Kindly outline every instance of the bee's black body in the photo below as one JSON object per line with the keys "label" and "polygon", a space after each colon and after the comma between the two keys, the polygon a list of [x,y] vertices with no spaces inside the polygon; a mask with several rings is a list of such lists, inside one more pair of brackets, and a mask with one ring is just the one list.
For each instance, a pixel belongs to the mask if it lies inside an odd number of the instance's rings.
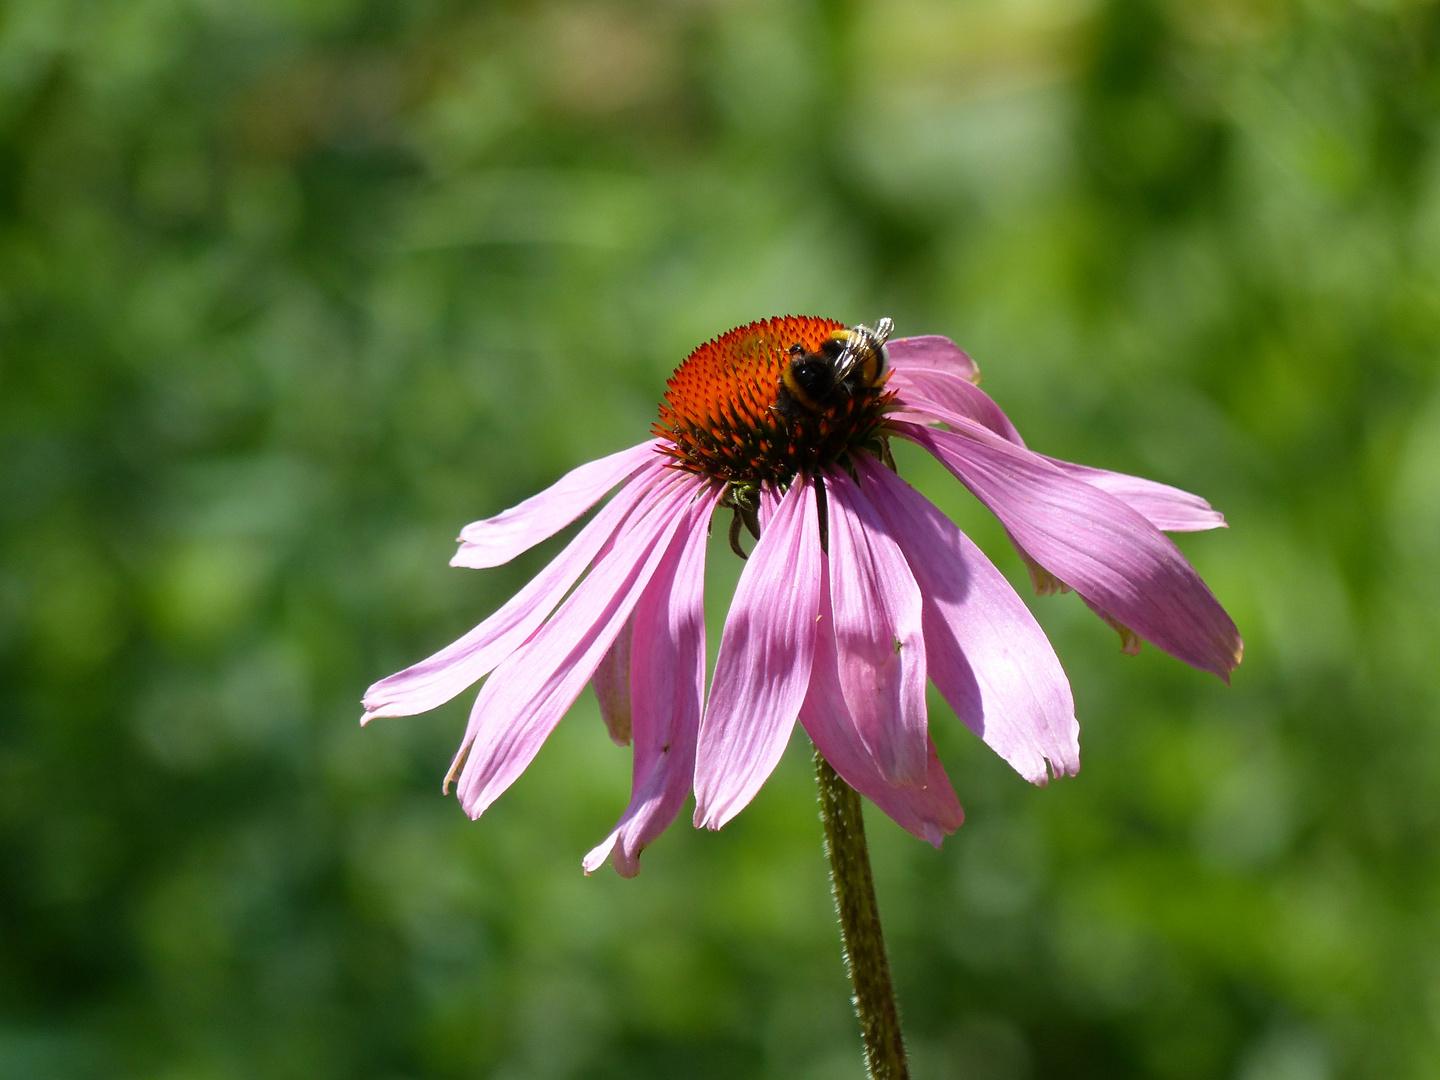
{"label": "bee's black body", "polygon": [[815,352],[807,352],[799,344],[791,348],[791,360],[782,373],[776,410],[789,419],[824,411],[879,384],[888,369],[884,345],[892,324],[885,318],[876,330],[863,326],[837,332],[823,342]]}

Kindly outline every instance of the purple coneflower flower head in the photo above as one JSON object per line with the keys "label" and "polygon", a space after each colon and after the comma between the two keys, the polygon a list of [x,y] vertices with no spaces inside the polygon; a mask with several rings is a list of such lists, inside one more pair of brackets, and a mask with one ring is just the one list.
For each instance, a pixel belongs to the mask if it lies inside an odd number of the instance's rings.
{"label": "purple coneflower flower head", "polygon": [[[1041,592],[1071,590],[1120,633],[1127,653],[1145,641],[1227,681],[1243,650],[1235,625],[1165,532],[1211,529],[1225,522],[1203,499],[1163,484],[1055,460],[1029,450],[999,406],[977,387],[977,367],[950,340],[934,336],[887,341],[888,320],[873,330],[815,318],[774,318],[734,330],[696,349],[671,377],[652,440],[579,467],[530,500],[463,530],[452,566],[496,567],[567,526],[616,491],[557,557],[504,606],[452,645],[369,688],[364,720],[431,710],[485,677],[450,773],[463,808],[475,819],[521,774],[588,681],[593,683],[612,740],[633,747],[633,796],[612,833],[583,860],[587,873],[609,859],[625,877],[637,873],[639,853],[671,823],[693,789],[696,824],[718,829],[748,804],[776,766],[798,721],[839,775],[908,831],[937,845],[962,822],[962,810],[928,732],[925,684],[933,685],[970,729],[1033,784],[1079,770],[1078,727],[1069,683],[1046,636],[1006,579],[960,530],[890,468],[889,439],[904,438],[928,450],[1001,520]],[[756,534],[729,610],[707,699],[703,579],[707,539],[716,509],[731,511],[730,543],[741,555],[740,526]]]}

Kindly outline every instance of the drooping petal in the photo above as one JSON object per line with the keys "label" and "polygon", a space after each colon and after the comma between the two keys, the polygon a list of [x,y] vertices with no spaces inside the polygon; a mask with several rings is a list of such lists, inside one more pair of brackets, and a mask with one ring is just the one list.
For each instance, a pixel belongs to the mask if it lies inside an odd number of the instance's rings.
{"label": "drooping petal", "polygon": [[686,519],[686,508],[701,493],[703,482],[690,474],[672,473],[648,498],[645,506],[624,526],[608,558],[599,562],[552,616],[530,639],[492,673],[477,697],[457,761],[465,757],[457,794],[470,817],[478,817],[520,775],[589,679],[625,622],[663,557],[672,537]]}
{"label": "drooping petal", "polygon": [[965,724],[1031,783],[1045,784],[1050,774],[1073,775],[1079,768],[1078,728],[1070,686],[1049,639],[1004,576],[966,536],[920,493],[872,458],[863,455],[856,458],[863,489],[897,541],[920,588],[924,603],[924,631],[930,679]]}
{"label": "drooping petal", "polygon": [[1023,440],[1000,406],[982,390],[964,377],[946,370],[924,368],[912,370],[896,367],[888,386],[898,392],[898,403],[908,412],[919,413],[928,420],[944,422],[947,414],[959,415],[979,423],[1011,442],[1024,446]]}
{"label": "drooping petal", "polygon": [[1154,527],[1167,532],[1191,532],[1226,527],[1225,518],[1202,497],[1168,485],[1125,474],[1067,462],[1047,457],[1048,461],[1069,475],[1092,485],[1122,501],[1146,518]]}
{"label": "drooping petal", "polygon": [[[1169,532],[1199,531],[1225,526],[1224,517],[1199,496],[1168,485],[1125,474],[1045,457],[1046,461],[1075,478],[1098,487],[1136,510],[1157,528]],[[950,423],[956,416],[976,422],[1023,448],[1023,440],[1000,407],[977,387],[955,375],[935,370],[924,369],[916,371],[896,371],[889,385],[899,391],[898,402],[906,413],[917,413],[928,422]]]}
{"label": "drooping petal", "polygon": [[701,726],[695,781],[696,801],[695,824],[718,829],[748,804],[778,763],[790,735],[809,680],[815,641],[815,622],[819,607],[821,553],[814,482],[800,475],[793,482],[744,566],[724,628],[708,706]]}
{"label": "drooping petal", "polygon": [[762,535],[780,504],[783,494],[775,485],[769,483],[761,484],[759,506],[757,517],[761,527]]}
{"label": "drooping petal", "polygon": [[603,721],[612,740],[619,746],[628,746],[631,742],[633,722],[631,702],[630,668],[634,627],[634,614],[621,630],[592,676],[592,683]]}
{"label": "drooping petal", "polygon": [[926,657],[920,589],[892,535],[853,480],[840,469],[828,469],[824,475],[829,527],[829,587],[842,691],[851,717],[886,780],[892,784],[924,784],[927,770]]}
{"label": "drooping petal", "polygon": [[927,737],[926,774],[924,785],[894,786],[886,782],[850,714],[841,683],[828,578],[828,557],[820,597],[821,608],[817,628],[816,650],[807,693],[800,711],[800,721],[818,750],[848,784],[870,800],[908,832],[939,847],[944,836],[954,832],[963,821],[963,812],[931,739]]}
{"label": "drooping petal", "polygon": [[978,368],[970,357],[949,339],[939,335],[923,335],[907,338],[893,339],[885,346],[891,366],[897,373],[901,371],[935,370],[954,374],[975,384],[980,378]]}
{"label": "drooping petal", "polygon": [[655,483],[671,472],[658,462],[654,467],[646,467],[619,492],[550,564],[495,613],[459,639],[425,659],[372,685],[365,694],[363,724],[376,717],[415,715],[443,704],[483,677],[519,647],[547,618],[635,507],[648,496]]}
{"label": "drooping petal", "polygon": [[582,515],[611,489],[657,458],[657,440],[652,440],[575,468],[545,490],[494,517],[466,525],[459,535],[460,548],[451,561],[452,567],[485,568],[501,565],[556,533]]}
{"label": "drooping petal", "polygon": [[976,423],[957,418],[950,433],[901,422],[891,424],[894,431],[930,451],[1000,519],[1017,543],[1037,562],[1114,619],[1181,660],[1226,679],[1241,658],[1242,644],[1237,628],[1174,543],[1131,507],[1096,487],[1073,478],[1043,458],[1006,442]]}
{"label": "drooping petal", "polygon": [[639,853],[673,822],[691,788],[704,694],[705,664],[704,577],[707,527],[717,494],[712,493],[692,506],[687,520],[632,614],[634,641],[628,678],[633,706],[634,761],[631,801],[610,836],[587,855],[583,864],[587,874],[598,868],[611,853],[617,873],[628,878],[639,872]]}

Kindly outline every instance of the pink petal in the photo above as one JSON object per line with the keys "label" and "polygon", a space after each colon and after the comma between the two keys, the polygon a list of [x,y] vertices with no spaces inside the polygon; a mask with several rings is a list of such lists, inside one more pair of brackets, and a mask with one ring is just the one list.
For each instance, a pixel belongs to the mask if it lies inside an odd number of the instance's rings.
{"label": "pink petal", "polygon": [[828,578],[829,559],[825,559],[815,654],[807,694],[800,710],[800,721],[821,754],[848,784],[873,802],[908,832],[939,847],[944,835],[952,834],[964,820],[962,810],[932,742],[927,736],[926,772],[924,786],[893,786],[885,780],[849,712],[841,683]]}
{"label": "pink petal", "polygon": [[956,418],[954,434],[905,423],[894,423],[891,429],[930,451],[1000,519],[1017,543],[1042,566],[1109,615],[1175,657],[1225,678],[1240,661],[1242,642],[1232,621],[1176,546],[1136,511],[1093,485],[1074,479],[1041,457],[1010,444],[979,425]]}
{"label": "pink petal", "polygon": [[778,763],[790,735],[808,684],[815,643],[815,621],[820,602],[821,554],[814,482],[800,475],[793,482],[744,566],[726,622],[716,664],[709,704],[701,726],[695,781],[696,801],[695,824],[719,829],[749,802]]}
{"label": "pink petal", "polygon": [[[1201,497],[1170,486],[1145,479],[1046,457],[1047,461],[1074,478],[1092,484],[1129,505],[1162,531],[1176,532],[1199,531],[1225,526],[1224,518]],[[977,387],[952,374],[935,370],[896,371],[889,385],[899,392],[899,403],[907,413],[917,413],[928,422],[938,421],[956,427],[952,420],[957,417],[977,422],[1016,445],[1024,447],[1023,439],[996,403]]]}
{"label": "pink petal", "polygon": [[935,335],[923,335],[914,337],[891,340],[886,347],[891,367],[897,372],[904,371],[933,370],[951,373],[971,382],[978,382],[980,378],[978,368],[967,354],[946,337]]}
{"label": "pink petal", "polygon": [[630,665],[631,661],[634,614],[618,635],[593,675],[592,682],[603,721],[612,740],[619,746],[627,746],[631,742],[633,722],[631,703]]}
{"label": "pink petal", "polygon": [[1031,613],[1003,575],[949,519],[908,484],[868,455],[856,457],[864,491],[904,553],[924,599],[924,632],[930,678],[963,722],[1031,783],[1045,784],[1050,775],[1071,775],[1079,770],[1078,728],[1070,686],[1053,648]]}
{"label": "pink petal", "polygon": [[1223,515],[1216,511],[1202,497],[1168,485],[1121,473],[1071,463],[1047,457],[1048,461],[1072,477],[1090,484],[1122,501],[1142,515],[1159,530],[1170,532],[1202,531],[1226,526]]}
{"label": "pink petal", "polygon": [[697,736],[704,697],[705,661],[704,580],[707,527],[717,494],[713,493],[691,507],[690,516],[631,615],[635,634],[628,682],[632,689],[634,754],[632,798],[619,823],[606,840],[585,856],[584,871],[593,873],[611,853],[617,873],[629,878],[639,872],[639,852],[671,825],[690,790],[694,771]]}
{"label": "pink petal", "polygon": [[552,535],[582,515],[611,489],[657,457],[658,440],[652,440],[577,467],[545,490],[492,518],[472,523],[462,529],[459,539],[461,546],[450,565],[472,568],[484,568],[500,565]]}
{"label": "pink petal", "polygon": [[926,657],[920,590],[896,542],[855,483],[842,470],[829,469],[824,475],[829,527],[829,587],[839,661],[839,678],[850,716],[886,780],[893,784],[924,784],[927,770]]}
{"label": "pink petal", "polygon": [[363,724],[376,717],[415,715],[443,704],[484,676],[513,652],[544,622],[637,504],[648,497],[655,483],[673,472],[657,461],[653,467],[646,467],[616,495],[549,565],[499,610],[461,638],[431,656],[372,685],[365,694]]}
{"label": "pink petal", "polygon": [[998,404],[970,381],[949,371],[932,369],[907,370],[896,368],[887,386],[898,392],[898,402],[906,411],[920,413],[928,420],[945,422],[946,415],[958,415],[979,423],[1017,445],[1024,446],[1023,439]]}
{"label": "pink petal", "polygon": [[491,674],[477,697],[456,763],[468,753],[457,789],[462,805],[472,818],[477,817],[519,776],[592,675],[659,565],[673,536],[688,517],[687,508],[701,494],[703,482],[688,474],[672,472],[621,531],[609,557],[599,562],[544,625]]}
{"label": "pink petal", "polygon": [[762,535],[779,506],[784,493],[771,483],[765,483],[760,486],[759,507],[757,516],[761,529]]}

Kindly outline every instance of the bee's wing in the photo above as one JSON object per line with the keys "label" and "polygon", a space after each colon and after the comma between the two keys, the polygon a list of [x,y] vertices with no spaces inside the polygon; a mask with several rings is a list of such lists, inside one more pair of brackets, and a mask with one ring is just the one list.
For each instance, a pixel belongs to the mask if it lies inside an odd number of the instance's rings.
{"label": "bee's wing", "polygon": [[838,387],[861,362],[867,346],[863,328],[847,331],[846,342],[834,366],[834,382]]}

